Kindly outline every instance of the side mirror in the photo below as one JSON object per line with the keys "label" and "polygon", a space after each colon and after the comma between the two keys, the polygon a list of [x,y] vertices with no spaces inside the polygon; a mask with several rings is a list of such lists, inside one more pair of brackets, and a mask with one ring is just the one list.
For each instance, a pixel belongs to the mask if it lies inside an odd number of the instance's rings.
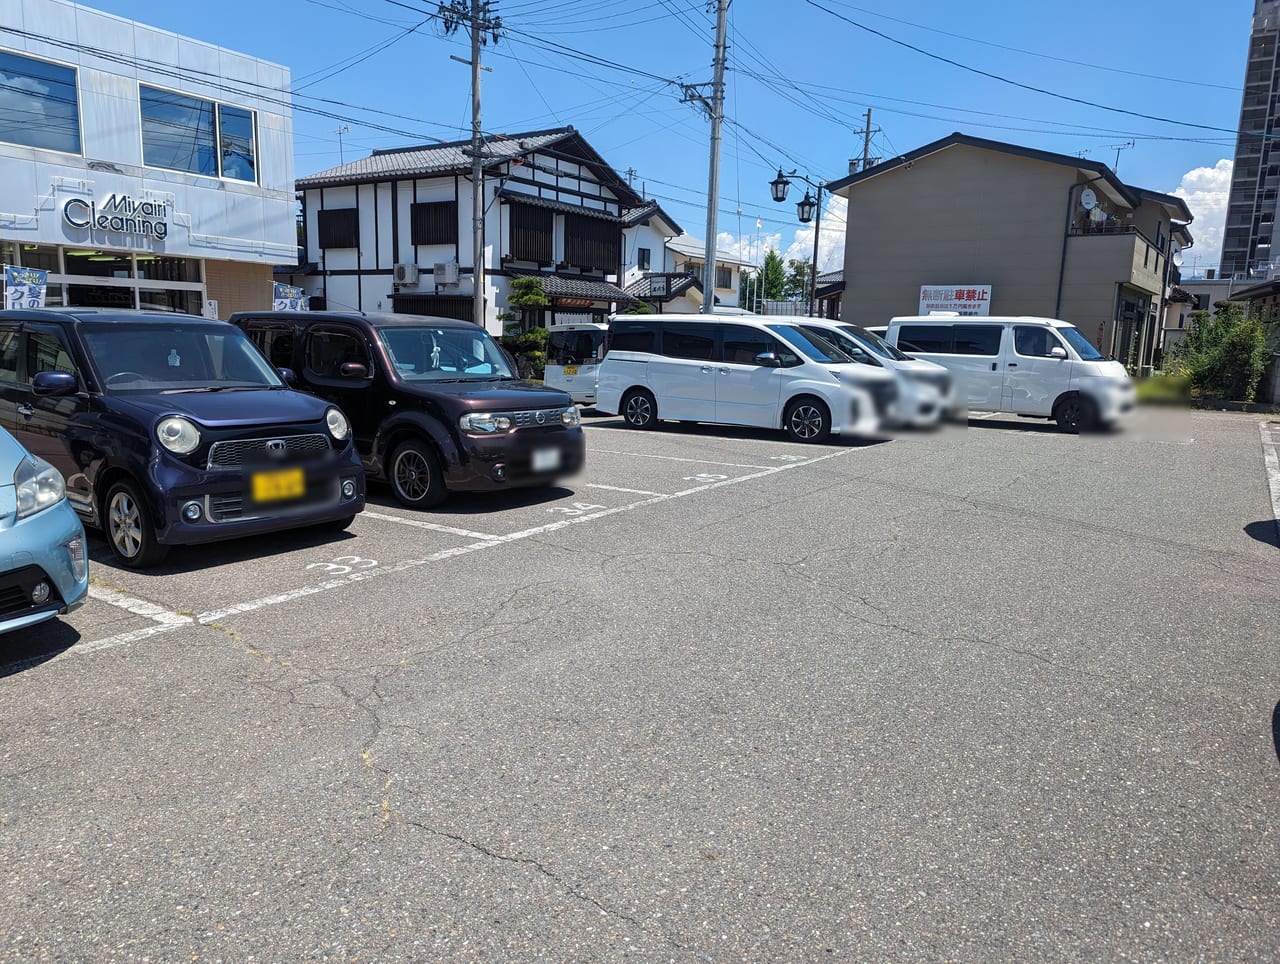
{"label": "side mirror", "polygon": [[781,366],[781,361],[776,353],[772,352],[764,352],[755,356],[755,363],[759,366],[776,368]]}
{"label": "side mirror", "polygon": [[282,380],[287,384],[292,386],[297,384],[297,377],[295,372],[292,368],[284,367],[279,367],[277,371]]}
{"label": "side mirror", "polygon": [[362,379],[368,377],[368,369],[364,364],[355,362],[347,362],[341,364],[339,371],[341,378]]}
{"label": "side mirror", "polygon": [[33,380],[32,388],[35,395],[61,397],[76,395],[79,385],[77,377],[71,373],[52,371],[44,371],[36,374]]}
{"label": "side mirror", "polygon": [[1050,349],[1049,357],[1061,360],[1065,360],[1068,356],[1066,350],[1060,346],[1055,346]]}

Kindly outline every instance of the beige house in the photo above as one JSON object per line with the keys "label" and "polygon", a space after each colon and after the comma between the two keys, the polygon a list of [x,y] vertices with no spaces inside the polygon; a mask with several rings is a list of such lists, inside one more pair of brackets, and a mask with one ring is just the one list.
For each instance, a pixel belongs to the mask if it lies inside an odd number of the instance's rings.
{"label": "beige house", "polygon": [[924,295],[949,289],[972,302],[975,314],[1052,316],[1072,322],[1102,350],[1124,361],[1149,366],[1160,337],[1166,294],[1178,282],[1177,253],[1193,244],[1187,226],[1193,216],[1180,198],[1126,185],[1104,163],[957,134],[828,184],[829,189],[849,200],[844,278],[843,318],[864,325],[885,325],[891,317],[922,312]]}

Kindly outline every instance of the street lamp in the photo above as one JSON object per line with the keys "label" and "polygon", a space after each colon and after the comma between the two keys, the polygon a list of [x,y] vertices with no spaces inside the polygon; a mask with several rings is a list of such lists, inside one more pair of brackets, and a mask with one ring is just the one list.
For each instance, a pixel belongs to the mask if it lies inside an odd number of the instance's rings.
{"label": "street lamp", "polygon": [[802,175],[798,175],[795,170],[785,175],[780,167],[777,176],[770,184],[773,201],[780,203],[786,200],[792,178],[806,183],[817,192],[815,198],[807,189],[803,199],[797,203],[797,216],[800,223],[809,224],[812,220],[815,224],[808,311],[810,316],[817,316],[816,294],[819,237],[821,221],[821,200],[824,187],[822,183],[813,181]]}

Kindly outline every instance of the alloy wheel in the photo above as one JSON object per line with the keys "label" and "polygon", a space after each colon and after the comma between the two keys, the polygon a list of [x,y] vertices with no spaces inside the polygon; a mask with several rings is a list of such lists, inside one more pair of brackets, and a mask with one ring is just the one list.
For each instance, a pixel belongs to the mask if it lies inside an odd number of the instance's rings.
{"label": "alloy wheel", "polygon": [[626,414],[627,421],[634,425],[640,426],[647,425],[652,417],[652,405],[646,396],[637,394],[627,401]]}
{"label": "alloy wheel", "polygon": [[798,438],[806,440],[813,439],[821,433],[824,418],[823,413],[814,406],[809,404],[803,404],[796,407],[791,413],[791,426],[794,433]]}
{"label": "alloy wheel", "polygon": [[430,490],[431,476],[430,466],[420,452],[409,449],[399,455],[394,468],[394,477],[396,486],[403,498],[413,503],[425,498]]}
{"label": "alloy wheel", "polygon": [[109,508],[109,525],[111,538],[118,552],[125,558],[132,558],[138,555],[141,549],[143,538],[141,518],[138,506],[127,492],[117,492],[111,500]]}

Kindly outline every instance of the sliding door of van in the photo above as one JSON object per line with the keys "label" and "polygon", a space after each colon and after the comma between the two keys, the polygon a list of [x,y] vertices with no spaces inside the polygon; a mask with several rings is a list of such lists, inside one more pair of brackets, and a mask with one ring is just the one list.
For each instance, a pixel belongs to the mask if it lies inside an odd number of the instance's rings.
{"label": "sliding door of van", "polygon": [[[1006,354],[1005,409],[1018,414],[1049,417],[1051,413],[1054,401],[1069,389],[1072,365],[1064,345],[1051,328],[1044,326],[1014,324],[1013,329],[1013,352]],[[1054,348],[1062,349],[1062,357],[1054,357],[1050,354]]]}
{"label": "sliding door of van", "polygon": [[963,385],[969,409],[981,411],[1000,411],[1004,393],[1003,345],[1005,326],[1001,324],[926,323],[922,324],[902,325],[898,332],[897,347],[910,355],[940,364],[952,371]]}
{"label": "sliding door of van", "polygon": [[648,364],[649,383],[656,397],[659,417],[665,419],[695,421],[715,421],[716,387],[715,363],[718,359],[718,326],[700,323],[667,323],[662,326],[660,351]]}
{"label": "sliding door of van", "polygon": [[796,353],[770,334],[750,326],[738,324],[724,324],[722,328],[723,342],[722,361],[716,365],[716,404],[717,422],[777,429],[781,420],[780,405],[781,387],[787,376],[784,368],[762,365],[756,360],[760,354],[773,353],[781,358],[785,355],[794,358]]}

